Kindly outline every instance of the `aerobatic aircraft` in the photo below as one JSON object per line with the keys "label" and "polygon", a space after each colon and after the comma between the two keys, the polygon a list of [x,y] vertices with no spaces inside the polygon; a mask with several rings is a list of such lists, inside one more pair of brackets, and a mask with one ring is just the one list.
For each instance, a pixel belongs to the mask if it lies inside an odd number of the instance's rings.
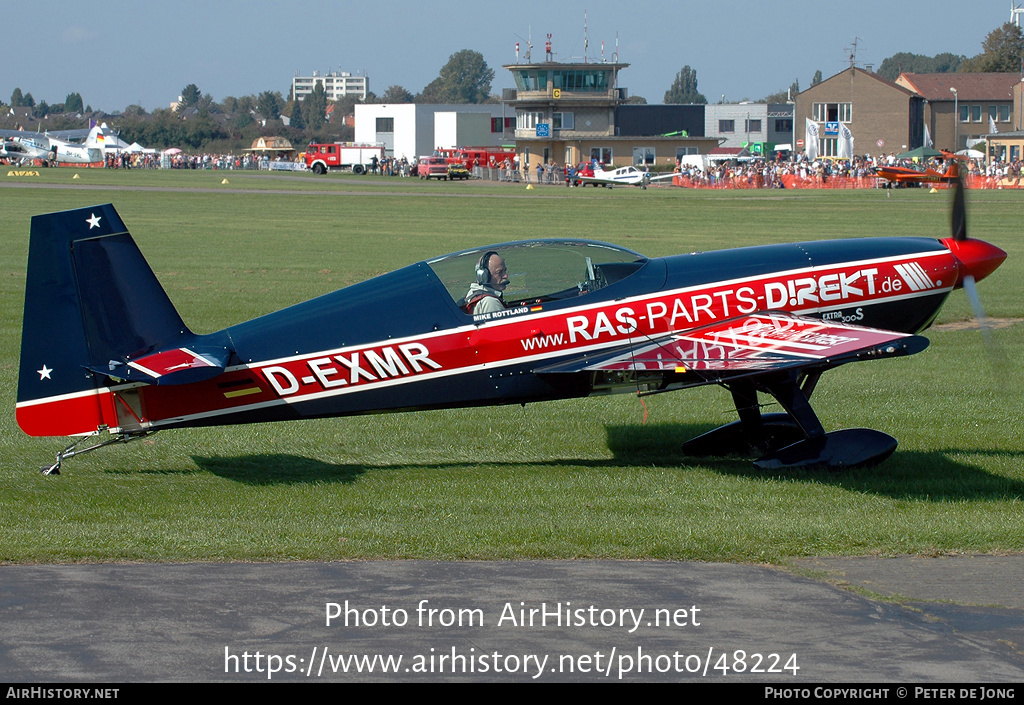
{"label": "aerobatic aircraft", "polygon": [[[838,469],[879,462],[893,453],[897,440],[877,430],[854,429],[826,432],[811,406],[811,395],[823,372],[846,363],[914,354],[929,344],[918,332],[930,325],[951,291],[993,273],[1007,255],[998,247],[966,236],[962,188],[955,192],[953,237],[886,237],[770,245],[651,258],[619,246],[588,240],[529,240],[479,247],[426,260],[212,334],[193,334],[184,323],[111,204],[36,216],[32,218],[16,416],[21,429],[33,436],[78,436],[42,472],[55,475],[65,459],[112,443],[129,441],[164,429],[456,407],[525,403],[617,392],[652,394],[717,383],[731,393],[740,420],[686,443],[681,451],[689,456],[749,454],[762,468],[820,466]],[[481,314],[466,300],[471,284],[493,290],[504,301]],[[783,413],[762,414],[759,396],[767,394],[781,405]],[[500,281],[492,273],[500,258]]]}
{"label": "aerobatic aircraft", "polygon": [[951,184],[957,181],[959,177],[959,171],[958,160],[951,154],[944,172],[940,172],[932,168],[917,169],[908,167],[890,166],[880,166],[876,168],[877,175],[898,186],[944,183]]}

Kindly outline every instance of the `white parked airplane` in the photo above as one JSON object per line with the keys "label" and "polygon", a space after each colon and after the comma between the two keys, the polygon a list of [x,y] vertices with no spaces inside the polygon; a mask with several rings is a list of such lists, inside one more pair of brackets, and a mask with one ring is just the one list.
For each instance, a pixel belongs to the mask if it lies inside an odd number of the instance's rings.
{"label": "white parked airplane", "polygon": [[0,158],[16,159],[20,164],[37,159],[47,161],[51,158],[49,139],[46,135],[31,133],[21,133],[14,136],[5,136],[0,147]]}
{"label": "white parked airplane", "polygon": [[642,171],[633,166],[620,167],[610,171],[605,171],[597,164],[592,176],[584,174],[577,176],[578,180],[584,183],[588,183],[610,187],[617,185],[624,185],[639,186],[644,190],[650,182],[674,178],[675,173],[665,174],[652,177],[649,173]]}
{"label": "white parked airplane", "polygon": [[85,164],[102,163],[105,158],[105,138],[100,126],[94,126],[90,132],[84,144],[80,145],[70,143],[53,137],[49,137],[51,153],[54,155],[53,160],[58,164]]}
{"label": "white parked airplane", "polygon": [[0,135],[3,139],[0,156],[22,160],[40,159],[52,164],[91,164],[102,163],[105,158],[105,145],[107,140],[100,125],[91,129],[83,145],[72,143],[49,134],[14,131],[3,131]]}

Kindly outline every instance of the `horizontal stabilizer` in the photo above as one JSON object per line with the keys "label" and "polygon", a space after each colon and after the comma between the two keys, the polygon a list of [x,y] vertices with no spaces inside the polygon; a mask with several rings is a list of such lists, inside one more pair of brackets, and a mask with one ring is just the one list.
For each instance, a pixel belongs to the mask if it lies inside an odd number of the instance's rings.
{"label": "horizontal stabilizer", "polygon": [[195,347],[179,347],[153,352],[137,357],[124,360],[110,360],[105,367],[89,367],[93,371],[120,380],[158,384],[187,384],[206,380],[217,376],[223,372],[232,351],[225,347],[213,347],[203,348]]}

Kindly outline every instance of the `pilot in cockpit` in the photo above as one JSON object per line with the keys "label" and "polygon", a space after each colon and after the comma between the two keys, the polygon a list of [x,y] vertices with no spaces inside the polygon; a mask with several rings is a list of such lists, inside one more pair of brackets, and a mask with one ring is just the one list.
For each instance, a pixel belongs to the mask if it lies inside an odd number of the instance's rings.
{"label": "pilot in cockpit", "polygon": [[484,314],[503,310],[507,307],[503,298],[503,293],[509,283],[507,271],[504,259],[494,251],[487,251],[478,260],[475,273],[476,279],[470,286],[464,300],[463,309],[469,314]]}

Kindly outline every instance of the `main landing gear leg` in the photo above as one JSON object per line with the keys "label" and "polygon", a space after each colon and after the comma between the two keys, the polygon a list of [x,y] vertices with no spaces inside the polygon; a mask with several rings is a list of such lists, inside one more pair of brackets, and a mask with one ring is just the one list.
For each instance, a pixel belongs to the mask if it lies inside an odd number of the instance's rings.
{"label": "main landing gear leg", "polygon": [[[887,434],[868,429],[848,429],[826,433],[809,402],[820,374],[790,372],[783,375],[731,383],[730,387],[740,420],[709,432],[683,445],[683,452],[690,455],[729,455],[745,449],[749,454],[762,455],[753,463],[760,469],[823,467],[834,470],[875,464],[890,456],[897,446],[896,440]],[[757,397],[758,390],[771,394],[787,412],[762,415]]]}
{"label": "main landing gear leg", "polygon": [[750,379],[744,379],[728,384],[739,419],[695,438],[683,444],[682,451],[687,455],[699,457],[738,455],[755,458],[789,445],[807,437],[791,415],[787,413],[762,414],[757,385]]}

